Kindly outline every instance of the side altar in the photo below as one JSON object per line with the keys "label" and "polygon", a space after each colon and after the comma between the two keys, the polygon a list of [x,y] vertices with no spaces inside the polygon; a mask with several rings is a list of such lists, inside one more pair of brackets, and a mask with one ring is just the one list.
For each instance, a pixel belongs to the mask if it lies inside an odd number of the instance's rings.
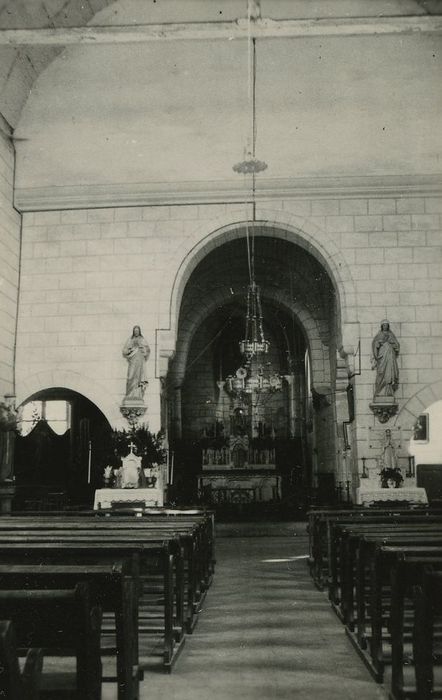
{"label": "side altar", "polygon": [[129,446],[130,450],[129,454],[121,460],[121,467],[115,467],[109,466],[105,468],[104,475],[105,488],[95,490],[94,509],[109,509],[118,505],[122,506],[126,503],[131,505],[136,504],[144,507],[153,506],[163,506],[165,499],[165,491],[167,479],[166,465],[154,465],[146,468],[142,467],[142,458],[134,453],[133,449],[135,445],[131,442]]}
{"label": "side altar", "polygon": [[[356,490],[356,503],[360,505],[369,506],[382,503],[402,503],[414,506],[428,506],[428,498],[425,488],[417,486],[414,468],[411,468],[410,458],[397,454],[397,442],[400,449],[401,438],[400,428],[396,428],[393,435],[393,429],[387,429],[383,431],[372,431],[371,440],[373,445],[377,446],[379,450],[378,456],[374,460],[374,466],[366,466],[367,459],[363,458],[363,469],[360,479],[359,486]],[[400,468],[400,459],[408,461],[408,470]]]}

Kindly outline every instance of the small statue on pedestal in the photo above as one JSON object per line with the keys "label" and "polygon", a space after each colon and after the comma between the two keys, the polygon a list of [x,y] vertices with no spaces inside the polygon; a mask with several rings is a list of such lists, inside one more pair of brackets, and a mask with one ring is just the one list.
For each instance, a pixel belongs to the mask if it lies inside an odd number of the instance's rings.
{"label": "small statue on pedestal", "polygon": [[399,488],[404,480],[399,467],[395,449],[391,441],[391,432],[388,428],[385,432],[386,440],[378,460],[380,469],[381,483],[381,488]]}

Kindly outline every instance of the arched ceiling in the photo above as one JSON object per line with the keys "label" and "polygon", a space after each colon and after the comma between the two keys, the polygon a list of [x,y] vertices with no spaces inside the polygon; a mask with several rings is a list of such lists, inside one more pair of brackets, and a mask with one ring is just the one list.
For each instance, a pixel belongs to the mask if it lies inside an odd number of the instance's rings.
{"label": "arched ceiling", "polygon": [[[327,320],[331,318],[335,301],[335,296],[331,281],[327,273],[313,256],[298,246],[278,238],[262,235],[258,229],[255,236],[249,238],[249,249],[254,251],[255,282],[260,286],[263,305],[268,297],[287,296],[294,304],[301,303],[317,321]],[[180,311],[180,318],[192,313],[204,299],[212,298],[218,291],[230,305],[235,301],[239,307],[243,307],[249,282],[247,242],[244,230],[239,230],[237,239],[219,247],[208,254],[192,273],[185,290]]]}
{"label": "arched ceiling", "polygon": [[[248,86],[247,41],[224,39],[90,43],[74,42],[67,47],[42,45],[19,46],[0,44],[0,113],[15,130],[17,158],[16,189],[30,192],[36,188],[137,185],[150,189],[187,184],[239,182],[231,167],[241,159],[250,131],[250,110],[247,102]],[[438,125],[442,103],[442,55],[440,34],[413,32],[382,36],[372,32],[368,35],[267,38],[257,40],[257,96],[258,156],[269,163],[268,179],[334,175],[441,173],[442,133]],[[0,29],[35,29],[37,40],[39,30],[75,27],[135,27],[149,24],[244,22],[247,14],[247,0],[81,0],[8,0],[0,5]],[[271,22],[287,19],[423,16],[440,10],[441,2],[400,0],[260,0],[260,14]]]}
{"label": "arched ceiling", "polygon": [[[282,303],[290,308],[304,308],[312,318],[325,329],[327,338],[332,331],[330,324],[334,314],[335,296],[331,281],[328,275],[314,257],[297,246],[284,240],[265,236],[259,236],[249,240],[249,248],[254,251],[254,279],[260,288],[263,308],[274,315],[280,297]],[[200,317],[200,309],[209,300],[217,299],[219,307],[229,306],[229,313],[244,313],[249,277],[247,242],[243,231],[239,231],[237,239],[225,244],[208,254],[193,272],[186,286],[180,310],[180,324]]]}
{"label": "arched ceiling", "polygon": [[[24,46],[18,47],[1,45],[0,50],[0,112],[7,122],[15,129],[22,109],[38,76],[56,57],[63,49],[59,47],[35,46]],[[113,0],[85,0],[81,2],[77,0],[8,0],[0,3],[0,30],[9,29],[33,29],[84,26],[93,18],[94,14],[113,2]]]}
{"label": "arched ceiling", "polygon": [[[335,329],[335,296],[331,280],[326,271],[310,253],[285,240],[263,235],[249,238],[249,249],[254,250],[255,268],[254,279],[260,288],[265,334],[273,339],[273,353],[279,347],[281,367],[287,360],[286,351],[288,348],[295,360],[303,359],[306,346],[315,353],[315,371],[323,368],[323,347],[328,344]],[[210,329],[209,335],[217,343],[220,338],[229,338],[235,349],[243,336],[249,275],[247,241],[244,230],[239,230],[237,238],[208,253],[191,274],[185,289],[180,309],[177,344],[172,373],[175,381],[182,381],[191,348],[195,351],[193,341],[203,326]]]}

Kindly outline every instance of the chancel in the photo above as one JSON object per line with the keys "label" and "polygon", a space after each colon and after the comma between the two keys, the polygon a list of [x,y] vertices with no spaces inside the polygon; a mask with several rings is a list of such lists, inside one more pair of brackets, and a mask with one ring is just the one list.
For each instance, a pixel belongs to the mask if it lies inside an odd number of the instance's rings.
{"label": "chancel", "polygon": [[442,285],[442,91],[442,0],[59,0],[4,0],[0,4],[0,676],[0,692],[15,700],[38,696],[98,700],[197,699],[378,698],[381,684],[394,700],[435,697],[442,692],[438,631],[442,622],[442,430]]}

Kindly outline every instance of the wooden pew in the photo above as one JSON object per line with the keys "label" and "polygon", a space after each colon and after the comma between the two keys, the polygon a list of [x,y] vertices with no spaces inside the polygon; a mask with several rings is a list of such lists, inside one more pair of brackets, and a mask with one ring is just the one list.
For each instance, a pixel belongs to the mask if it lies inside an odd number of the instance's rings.
{"label": "wooden pew", "polygon": [[[63,656],[67,654],[76,658],[76,675],[74,687],[67,691],[67,696],[79,700],[101,700],[102,669],[100,653],[101,609],[91,605],[88,586],[84,584],[77,584],[76,589],[52,590],[0,590],[0,616],[3,620],[7,614],[13,623],[19,647],[40,646],[44,648],[44,652],[52,656]],[[54,689],[53,699],[63,698],[67,679],[63,677],[61,686]]]}
{"label": "wooden pew", "polygon": [[442,530],[442,519],[409,522],[404,517],[401,522],[393,523],[369,523],[344,525],[338,524],[334,527],[338,532],[336,550],[332,564],[333,572],[338,571],[339,575],[333,574],[330,581],[329,596],[333,604],[339,605],[339,613],[343,621],[349,628],[353,629],[355,618],[360,617],[361,611],[357,608],[355,592],[358,587],[358,580],[365,584],[364,574],[369,570],[366,550],[371,535],[376,542],[378,537],[389,537],[401,534],[405,537],[416,534],[425,535],[439,534]]}
{"label": "wooden pew", "polygon": [[[214,565],[214,548],[212,519],[208,519],[205,515],[196,517],[184,515],[177,517],[170,518],[163,512],[161,517],[153,517],[148,513],[143,513],[134,520],[133,516],[123,516],[119,510],[119,516],[111,520],[113,529],[134,528],[147,529],[160,533],[166,532],[170,536],[176,537],[180,540],[184,560],[186,600],[186,631],[191,634],[197,621],[196,612],[200,609],[213,577]],[[93,527],[98,529],[97,519],[95,517]],[[109,517],[105,517],[104,521],[109,522]],[[100,511],[101,516],[105,513]]]}
{"label": "wooden pew", "polygon": [[[397,531],[393,534],[383,534],[381,529],[378,533],[353,532],[352,536],[358,543],[358,565],[356,569],[356,578],[346,587],[349,591],[356,587],[356,630],[355,634],[348,625],[346,631],[358,652],[378,682],[382,681],[385,664],[388,658],[384,653],[383,646],[384,639],[383,626],[386,611],[390,605],[389,577],[391,561],[388,545],[410,552],[417,552],[424,557],[439,553],[442,546],[442,534],[438,526],[436,531],[421,532],[402,530]],[[367,617],[367,600],[370,600],[370,616]]]}
{"label": "wooden pew", "polygon": [[82,510],[50,511],[45,512],[37,511],[14,511],[6,517],[32,518],[46,516],[68,518],[82,517],[83,518],[112,517],[116,518],[141,517],[151,522],[180,521],[181,526],[189,523],[198,524],[204,527],[207,546],[208,562],[210,577],[213,575],[216,562],[215,551],[215,530],[214,511],[208,509],[191,507],[174,508],[166,507],[127,508],[90,510],[86,509]]}
{"label": "wooden pew", "polygon": [[[64,532],[58,537],[52,532],[43,530],[36,534],[30,533],[12,534],[8,532],[0,533],[0,562],[27,563],[33,562],[54,563],[68,563],[74,560],[83,563],[109,562],[117,558],[137,557],[139,577],[147,577],[153,574],[161,575],[161,619],[160,623],[163,635],[163,666],[169,673],[184,643],[183,619],[174,620],[174,570],[180,577],[180,567],[175,564],[180,555],[179,545],[173,540],[161,539],[154,537],[150,540],[148,536],[138,538],[134,532],[120,536],[114,536],[108,531],[105,536],[93,537],[86,532],[82,535],[74,532]],[[182,589],[182,578],[176,582],[176,587]],[[182,608],[177,614],[182,616]],[[173,626],[177,620],[177,629]]]}
{"label": "wooden pew", "polygon": [[435,628],[436,622],[442,619],[442,572],[425,569],[422,582],[415,590],[415,620],[413,644],[413,653],[415,665],[415,673],[417,697],[421,700],[428,700],[438,697],[442,697],[442,687],[434,688],[434,668],[436,661],[440,662],[440,651],[436,656],[435,649]]}
{"label": "wooden pew", "polygon": [[[385,543],[392,537],[402,537],[402,541],[405,545],[410,537],[432,537],[440,535],[442,522],[430,523],[411,523],[404,522],[395,524],[371,523],[343,525],[339,524],[335,527],[339,530],[338,564],[336,568],[339,572],[338,581],[333,580],[333,589],[337,584],[339,592],[337,603],[340,607],[340,617],[350,630],[354,629],[355,619],[359,624],[365,620],[365,598],[362,592],[369,586],[370,562],[374,555],[374,548],[381,539]],[[359,642],[363,641],[360,635]]]}
{"label": "wooden pew", "polygon": [[[433,638],[426,629],[427,647],[423,644],[422,630],[425,622],[418,618],[418,609],[431,616],[431,605],[427,598],[428,590],[431,600],[437,600],[440,610],[438,620],[442,623],[442,606],[440,602],[442,590],[442,523],[440,511],[400,511],[395,509],[379,516],[379,510],[372,511],[373,515],[353,517],[347,513],[330,513],[312,518],[311,525],[317,532],[311,534],[311,552],[313,557],[319,548],[321,568],[329,577],[329,593],[335,610],[339,609],[341,619],[347,624],[346,631],[359,654],[364,660],[377,681],[382,681],[385,664],[392,661],[392,686],[390,696],[393,700],[416,698],[442,697],[442,688],[434,692],[432,670]],[[408,641],[414,610],[411,599],[417,585],[421,596],[416,608],[415,639],[421,639],[414,652],[422,661],[416,660],[416,689],[404,683],[404,639]],[[422,586],[422,578],[431,563],[433,579],[439,582],[440,589]],[[310,567],[313,575],[319,575],[314,565]],[[391,641],[391,660],[387,652]]]}
{"label": "wooden pew", "polygon": [[5,528],[8,522],[30,522],[35,527],[44,527],[45,522],[56,528],[56,522],[76,521],[80,518],[82,522],[102,520],[112,520],[113,528],[121,521],[132,527],[141,520],[151,528],[165,530],[173,537],[179,536],[182,548],[184,564],[185,606],[186,630],[189,634],[193,630],[198,618],[197,613],[200,609],[213,576],[215,562],[214,539],[214,517],[212,511],[192,508],[181,509],[159,508],[148,508],[140,510],[96,511],[68,511],[68,515],[57,513],[39,513],[31,517],[25,512],[22,517],[16,514],[0,519],[0,525]]}
{"label": "wooden pew", "polygon": [[167,536],[179,539],[184,560],[185,574],[185,603],[186,631],[191,632],[195,626],[197,618],[195,614],[200,608],[209,584],[211,575],[209,567],[212,560],[210,543],[208,543],[206,521],[197,521],[180,518],[166,521],[156,519],[152,520],[149,516],[141,519],[131,517],[111,519],[107,518],[69,517],[68,519],[57,516],[43,517],[34,518],[26,517],[0,518],[0,531],[33,529],[40,530],[50,528],[56,531],[65,531],[69,529],[85,530],[95,532],[99,530],[111,528],[112,532],[133,531],[148,531],[150,536],[155,535],[161,537]]}
{"label": "wooden pew", "polygon": [[8,620],[0,620],[0,697],[8,698],[8,700],[39,700],[40,694],[40,687],[43,658],[42,649],[28,649],[23,670],[20,669],[17,649],[16,638],[12,622]]}
{"label": "wooden pew", "polygon": [[[426,571],[442,571],[442,546],[438,554],[434,553],[423,555],[423,553],[407,552],[398,548],[389,547],[390,556],[395,557],[391,569],[391,606],[390,621],[392,673],[391,678],[391,690],[390,695],[393,700],[403,700],[417,690],[412,685],[409,676],[405,685],[404,680],[405,657],[404,652],[405,635],[409,636],[415,619],[415,596],[417,588],[422,589],[424,576]],[[423,643],[427,645],[432,639],[431,630],[419,620],[416,625],[417,635],[424,635]],[[421,673],[418,668],[415,674],[421,677]],[[415,660],[415,652],[412,657]]]}
{"label": "wooden pew", "polygon": [[442,511],[433,509],[421,508],[414,510],[408,508],[382,509],[357,508],[350,510],[321,510],[310,511],[308,515],[309,519],[308,527],[310,548],[309,563],[311,574],[316,586],[322,591],[330,575],[330,562],[333,556],[332,550],[333,546],[332,527],[337,523],[367,522],[387,523],[397,522],[404,517],[410,520],[415,518],[422,519],[433,516],[442,516]]}
{"label": "wooden pew", "polygon": [[[45,532],[56,536],[73,535],[78,533],[79,537],[83,534],[96,536],[103,532],[108,533],[114,538],[118,535],[133,542],[134,534],[143,541],[163,541],[166,536],[173,540],[178,540],[181,550],[181,556],[176,565],[183,567],[187,565],[186,576],[184,580],[184,572],[180,572],[178,576],[179,580],[175,588],[178,599],[176,605],[177,609],[175,625],[183,625],[183,616],[186,615],[187,631],[192,630],[194,614],[200,599],[200,587],[198,579],[198,567],[197,558],[201,555],[198,548],[199,542],[199,535],[198,526],[186,527],[162,527],[143,521],[127,519],[114,521],[89,519],[55,519],[41,518],[35,519],[21,518],[12,520],[0,519],[0,534],[9,532],[14,534],[23,533],[31,535]],[[184,599],[184,587],[186,594]]]}
{"label": "wooden pew", "polygon": [[351,594],[350,584],[353,579],[353,569],[357,550],[359,546],[359,533],[378,533],[393,534],[399,530],[404,528],[413,532],[418,528],[428,530],[442,528],[442,516],[436,515],[426,515],[421,518],[415,515],[410,519],[404,513],[399,516],[391,515],[387,520],[375,518],[367,519],[362,521],[348,520],[338,520],[330,523],[330,553],[328,586],[329,598],[334,605],[341,606],[341,612],[344,616],[344,620],[348,625],[348,621],[345,617],[347,605],[344,597]]}
{"label": "wooden pew", "polygon": [[[399,548],[408,554],[417,553],[423,556],[430,556],[438,553],[442,544],[442,532],[424,534],[414,533],[404,533],[385,537],[365,536],[361,539],[360,553],[364,551],[364,560],[368,562],[369,577],[362,566],[358,569],[359,573],[356,583],[356,604],[357,608],[356,635],[352,636],[361,649],[369,648],[375,676],[382,681],[385,660],[382,648],[383,637],[382,632],[383,612],[386,604],[390,599],[390,572],[395,552],[390,553],[389,546]],[[369,590],[370,606],[370,617],[367,619],[366,590]]]}
{"label": "wooden pew", "polygon": [[129,561],[116,561],[110,564],[99,565],[95,564],[80,565],[65,564],[61,565],[41,564],[32,565],[12,564],[0,564],[0,589],[51,589],[74,588],[77,583],[84,582],[88,584],[93,604],[99,605],[103,612],[111,612],[115,619],[117,683],[119,700],[133,700],[139,697],[139,679],[143,676],[139,669],[138,650],[138,596],[139,583],[132,574]]}
{"label": "wooden pew", "polygon": [[215,549],[215,533],[214,512],[206,509],[184,508],[169,508],[165,507],[161,508],[132,508],[131,509],[121,508],[117,510],[108,510],[102,509],[95,511],[90,511],[83,515],[96,518],[101,516],[119,518],[142,518],[152,523],[171,526],[174,521],[176,525],[178,522],[180,527],[194,524],[198,524],[204,533],[203,538],[204,556],[203,561],[205,569],[204,578],[205,589],[209,587],[213,576],[216,562]]}

